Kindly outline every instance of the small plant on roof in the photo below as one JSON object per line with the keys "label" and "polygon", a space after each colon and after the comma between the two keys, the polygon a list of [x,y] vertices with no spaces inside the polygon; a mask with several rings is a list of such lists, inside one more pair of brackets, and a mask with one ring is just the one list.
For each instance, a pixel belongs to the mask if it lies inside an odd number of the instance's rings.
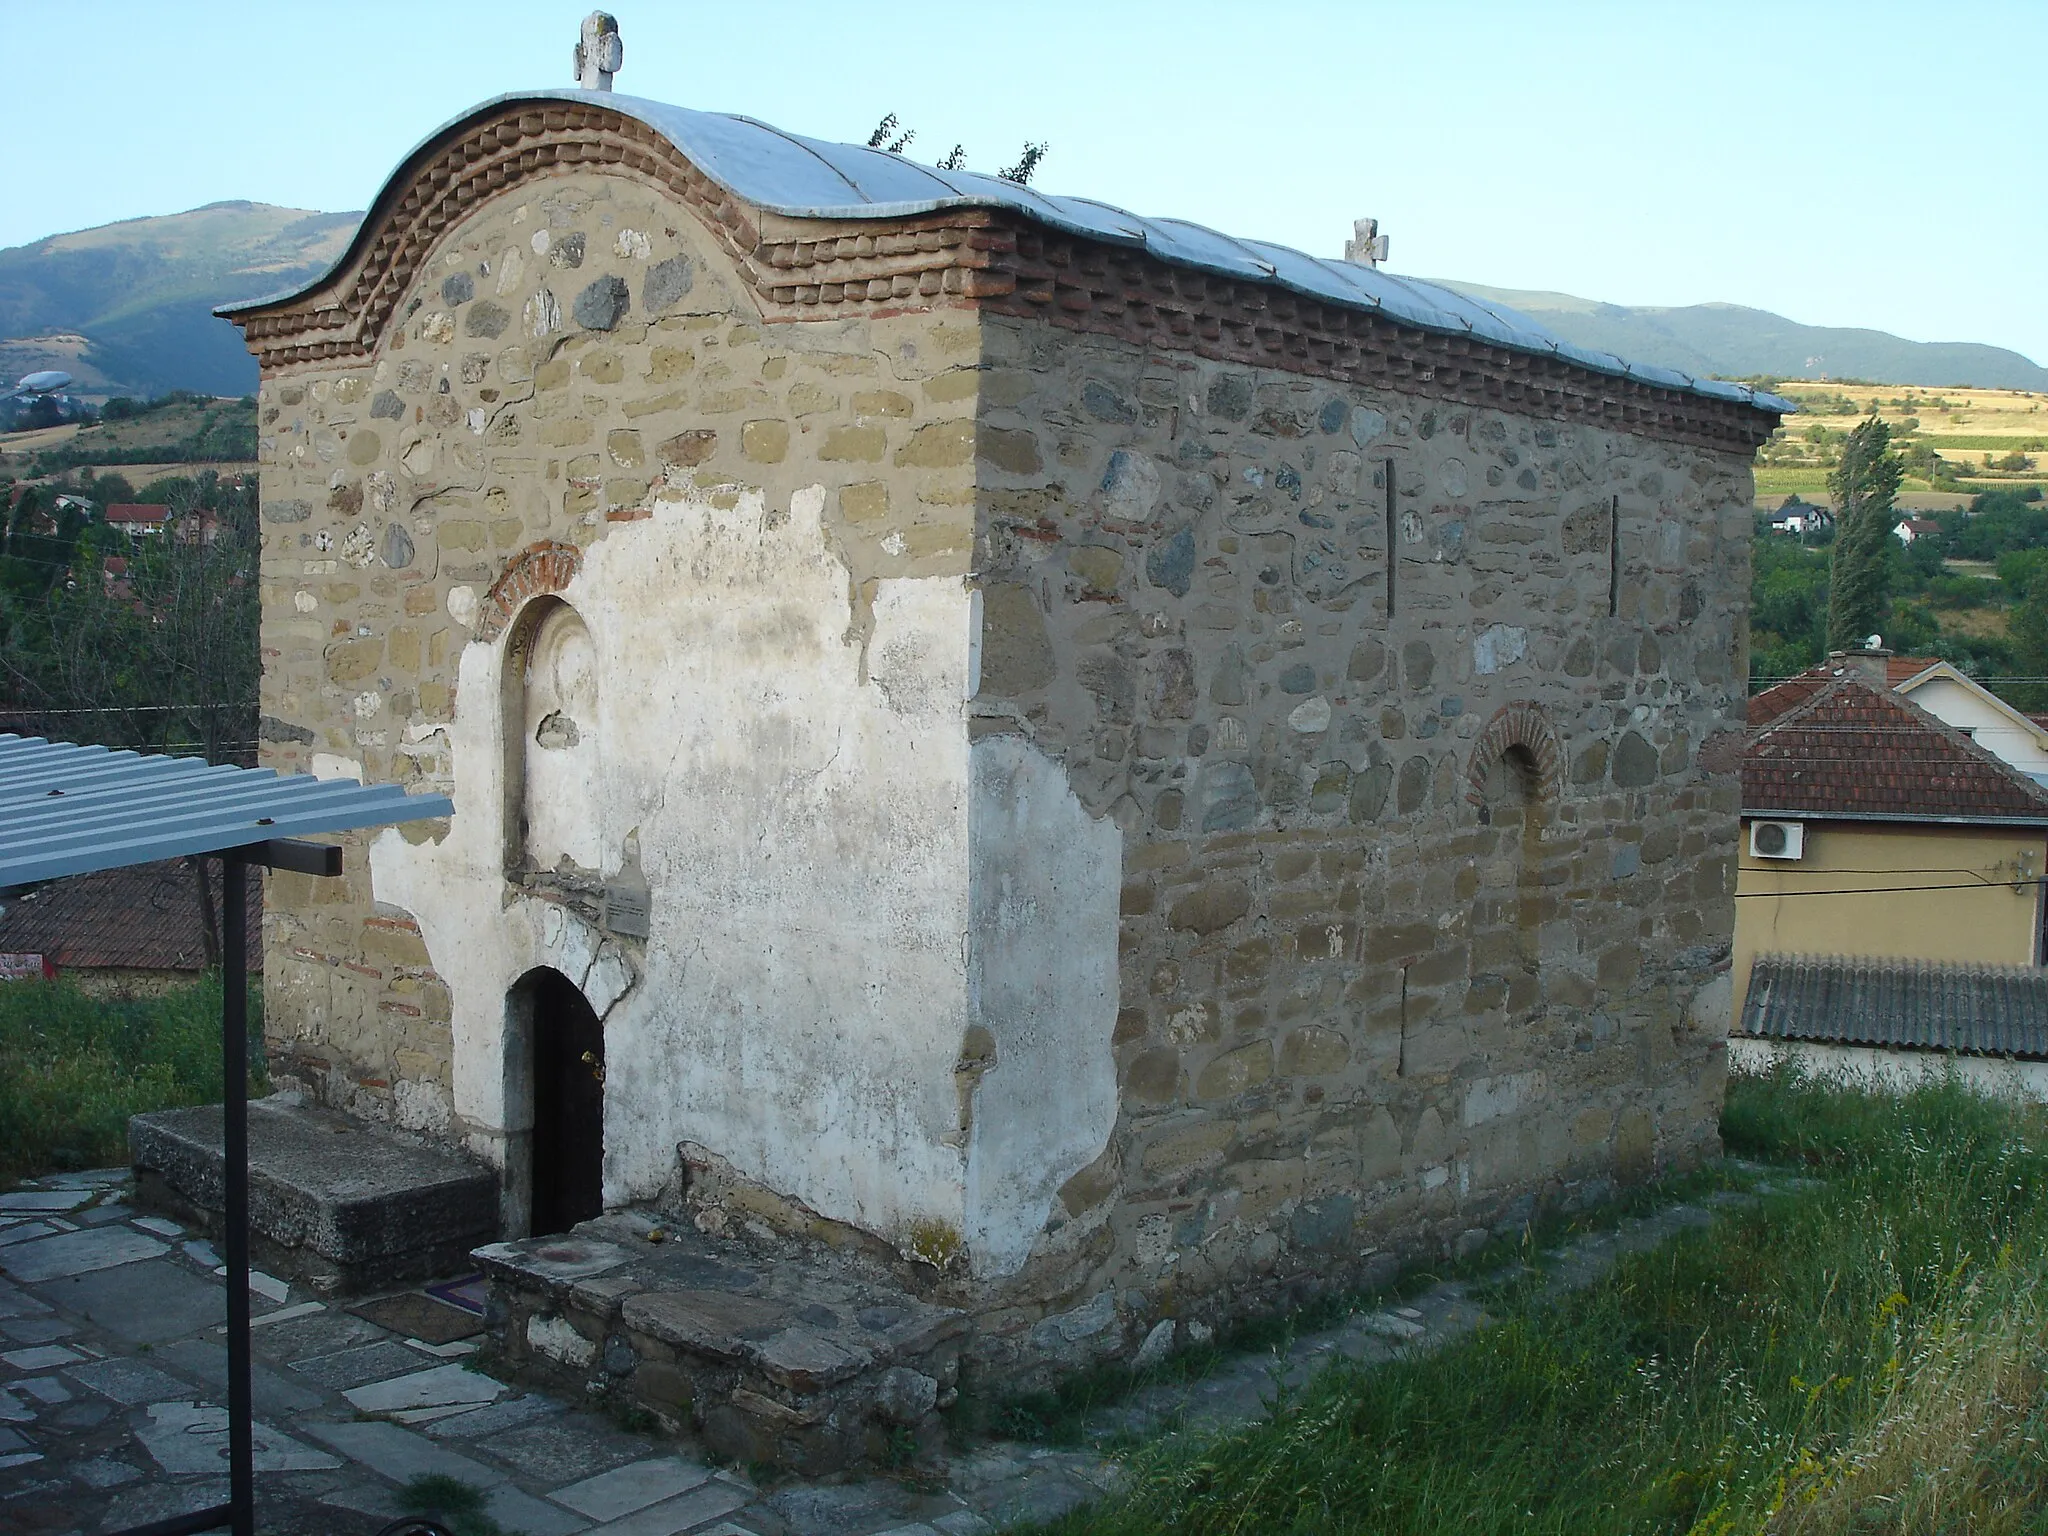
{"label": "small plant on roof", "polygon": [[1011,166],[997,171],[999,178],[1021,185],[1029,184],[1032,176],[1049,149],[1048,142],[1027,142],[1023,147],[1017,162]]}
{"label": "small plant on roof", "polygon": [[891,111],[881,119],[867,140],[867,148],[883,150],[888,153],[901,155],[915,138],[915,129],[904,129],[899,133],[899,117]]}

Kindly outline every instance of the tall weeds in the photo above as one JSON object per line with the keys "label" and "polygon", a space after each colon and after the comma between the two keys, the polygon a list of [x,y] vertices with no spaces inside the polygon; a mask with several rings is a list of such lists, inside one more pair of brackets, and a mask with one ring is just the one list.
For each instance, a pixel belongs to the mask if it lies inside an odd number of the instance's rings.
{"label": "tall weeds", "polygon": [[1368,1370],[1340,1367],[1324,1373],[1266,1423],[1220,1438],[1165,1437],[1132,1457],[1129,1495],[1057,1525],[1060,1532],[1291,1533],[1670,1533],[1674,1536],[1810,1536],[1814,1534],[2048,1531],[2048,1467],[2040,1452],[2048,1399],[2041,1282],[2048,1267],[2048,1164],[2040,1112],[2002,1107],[1949,1083],[1894,1099],[1777,1075],[1733,1084],[1723,1130],[1732,1150],[1811,1172],[1821,1184],[1729,1210],[1711,1227],[1623,1261],[1607,1280],[1580,1294],[1549,1299],[1532,1279],[1491,1305],[1501,1324],[1435,1353]]}
{"label": "tall weeds", "polygon": [[[0,984],[0,1175],[13,1176],[120,1163],[126,1161],[126,1121],[132,1114],[179,1105],[216,1101],[221,1097],[221,989],[217,976],[151,998],[107,1000],[87,996],[66,980]],[[260,1002],[252,995],[250,1028],[252,1076],[262,1088]]]}

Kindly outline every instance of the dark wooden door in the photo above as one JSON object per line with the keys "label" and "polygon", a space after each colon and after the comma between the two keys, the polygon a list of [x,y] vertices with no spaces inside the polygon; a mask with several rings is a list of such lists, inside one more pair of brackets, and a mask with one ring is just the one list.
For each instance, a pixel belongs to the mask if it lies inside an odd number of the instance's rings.
{"label": "dark wooden door", "polygon": [[532,1234],[560,1233],[602,1212],[604,1042],[601,1024],[578,988],[558,972],[547,969],[533,979],[532,1037],[534,1054],[534,1122],[532,1136],[533,1202]]}

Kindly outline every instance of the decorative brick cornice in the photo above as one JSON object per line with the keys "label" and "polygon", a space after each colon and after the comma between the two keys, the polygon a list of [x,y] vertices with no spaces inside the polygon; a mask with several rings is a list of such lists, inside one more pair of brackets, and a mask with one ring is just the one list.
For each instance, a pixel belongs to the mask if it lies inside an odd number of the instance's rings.
{"label": "decorative brick cornice", "polygon": [[1476,807],[1485,804],[1485,784],[1492,769],[1510,748],[1520,747],[1528,753],[1535,769],[1535,782],[1531,787],[1535,798],[1554,801],[1561,794],[1563,783],[1563,756],[1561,744],[1546,714],[1533,702],[1514,700],[1497,710],[1474,743],[1467,772],[1467,801]]}
{"label": "decorative brick cornice", "polygon": [[564,591],[580,570],[581,550],[574,546],[544,539],[515,554],[489,589],[479,611],[478,637],[493,642],[504,632],[523,605],[536,596]]}
{"label": "decorative brick cornice", "polygon": [[658,131],[609,109],[566,103],[516,105],[465,124],[420,150],[367,215],[341,270],[322,289],[238,314],[247,344],[266,370],[372,351],[437,238],[489,197],[524,181],[596,168],[621,170],[647,178],[675,195],[737,252],[751,251],[759,241],[753,212],[695,168]]}
{"label": "decorative brick cornice", "polygon": [[726,250],[771,323],[962,305],[1225,362],[1274,368],[1343,383],[1645,435],[1748,456],[1770,436],[1778,417],[1760,408],[1601,373],[1563,359],[1525,353],[1473,338],[1418,330],[1376,312],[1327,302],[1264,283],[1173,265],[1145,252],[1048,229],[1007,210],[959,208],[920,215],[858,220],[800,220],[757,211],[702,174],[662,133],[607,107],[564,102],[514,104],[461,125],[419,152],[369,214],[336,279],[310,294],[240,313],[246,341],[266,370],[372,352],[440,235],[489,197],[525,180],[604,168],[647,178],[689,207]]}

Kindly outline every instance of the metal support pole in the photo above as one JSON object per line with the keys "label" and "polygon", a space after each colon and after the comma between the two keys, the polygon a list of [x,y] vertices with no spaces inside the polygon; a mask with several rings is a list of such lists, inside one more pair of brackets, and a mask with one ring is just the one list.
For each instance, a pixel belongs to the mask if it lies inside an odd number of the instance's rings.
{"label": "metal support pole", "polygon": [[224,853],[222,929],[225,1219],[230,1502],[231,1536],[254,1536],[253,1437],[249,1279],[249,1175],[247,1097],[247,866],[238,849]]}

